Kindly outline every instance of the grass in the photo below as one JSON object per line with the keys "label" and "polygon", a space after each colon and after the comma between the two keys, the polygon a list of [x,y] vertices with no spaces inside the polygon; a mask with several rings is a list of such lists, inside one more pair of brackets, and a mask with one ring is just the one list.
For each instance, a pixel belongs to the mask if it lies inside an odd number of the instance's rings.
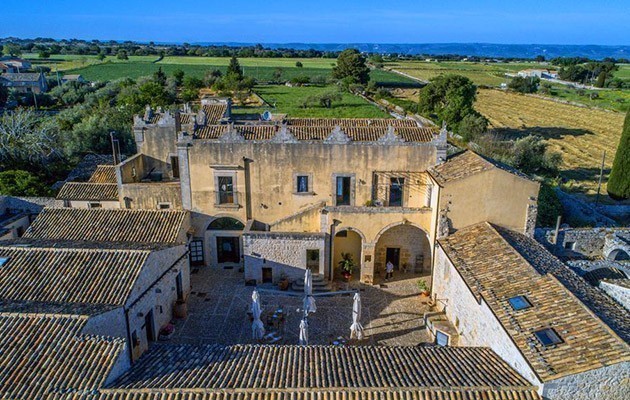
{"label": "grass", "polygon": [[[630,110],[630,90],[579,90],[562,85],[554,84],[553,83],[550,96],[564,100],[578,103],[592,107],[597,107],[624,112]],[[589,95],[593,93],[597,94],[597,98],[591,99]]]}
{"label": "grass", "polygon": [[335,118],[391,118],[388,114],[359,97],[348,93],[343,93],[341,101],[334,101],[332,108],[326,108],[319,106],[314,106],[306,108],[299,107],[307,97],[319,95],[336,89],[330,86],[289,87],[282,85],[267,85],[256,87],[254,91],[272,106],[268,107],[241,107],[234,110],[235,113],[255,113],[259,114],[268,109],[273,113],[288,114],[292,117],[312,117]]}
{"label": "grass", "polygon": [[567,182],[567,186],[572,190],[591,196],[595,194],[603,152],[606,151],[605,174],[605,183],[620,139],[624,116],[623,113],[578,107],[529,96],[495,90],[480,89],[475,108],[488,118],[492,128],[499,132],[513,137],[528,134],[537,134],[547,139],[551,149],[560,152],[563,156],[561,175]]}

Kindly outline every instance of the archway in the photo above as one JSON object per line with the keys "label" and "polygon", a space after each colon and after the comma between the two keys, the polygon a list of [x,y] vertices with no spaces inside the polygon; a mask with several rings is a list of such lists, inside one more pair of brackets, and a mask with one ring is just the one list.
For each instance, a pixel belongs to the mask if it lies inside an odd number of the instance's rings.
{"label": "archway", "polygon": [[242,251],[241,236],[245,226],[242,222],[235,218],[234,217],[218,217],[212,220],[208,225],[206,232],[207,251],[209,255],[209,263],[213,266],[222,266],[225,268],[231,268],[241,264],[242,258]]}
{"label": "archway", "polygon": [[385,228],[377,237],[375,249],[374,271],[376,276],[383,278],[385,277],[385,270],[387,262],[391,261],[394,266],[394,274],[401,273],[416,273],[424,275],[430,275],[431,255],[430,245],[427,234],[421,229],[415,225],[402,223]]}
{"label": "archway", "polygon": [[610,260],[617,261],[625,261],[630,260],[630,256],[625,250],[621,249],[613,249],[609,254],[607,258]]}
{"label": "archway", "polygon": [[345,256],[350,258],[355,265],[352,272],[352,280],[359,280],[361,273],[361,257],[363,240],[362,236],[358,231],[350,229],[343,229],[336,233],[333,244],[333,275],[334,279],[342,279],[342,273],[339,264]]}

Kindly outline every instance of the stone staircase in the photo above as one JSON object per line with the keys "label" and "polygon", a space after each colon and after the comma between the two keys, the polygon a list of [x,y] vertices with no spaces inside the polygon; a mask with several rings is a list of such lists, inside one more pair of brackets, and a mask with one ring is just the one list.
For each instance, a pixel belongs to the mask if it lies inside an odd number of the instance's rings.
{"label": "stone staircase", "polygon": [[[313,285],[313,293],[330,292],[332,289],[328,281],[321,275],[312,275]],[[300,279],[292,282],[291,289],[292,291],[304,293],[304,279]]]}

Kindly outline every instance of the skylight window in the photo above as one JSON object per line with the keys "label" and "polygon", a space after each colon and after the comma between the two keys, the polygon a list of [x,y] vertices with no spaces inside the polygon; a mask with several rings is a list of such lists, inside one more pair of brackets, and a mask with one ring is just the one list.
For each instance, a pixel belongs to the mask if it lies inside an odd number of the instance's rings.
{"label": "skylight window", "polygon": [[0,267],[3,267],[9,260],[9,258],[7,257],[0,257]]}
{"label": "skylight window", "polygon": [[544,347],[550,346],[564,342],[558,335],[553,328],[549,328],[541,330],[534,332],[536,337]]}
{"label": "skylight window", "polygon": [[532,307],[531,303],[529,302],[525,296],[516,296],[509,299],[508,300],[512,308],[517,311],[520,310],[526,309]]}

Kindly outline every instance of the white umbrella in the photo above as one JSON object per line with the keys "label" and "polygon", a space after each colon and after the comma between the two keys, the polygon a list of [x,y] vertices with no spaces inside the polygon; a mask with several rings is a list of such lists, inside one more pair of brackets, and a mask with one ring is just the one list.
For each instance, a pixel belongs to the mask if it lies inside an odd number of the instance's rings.
{"label": "white umbrella", "polygon": [[304,290],[305,294],[304,305],[304,312],[306,316],[310,313],[316,312],[316,306],[314,297],[312,295],[312,275],[311,270],[307,269],[305,274],[304,283]]}
{"label": "white umbrella", "polygon": [[308,323],[306,319],[307,318],[305,318],[301,320],[299,328],[300,328],[299,335],[299,344],[302,345],[308,345]]}
{"label": "white umbrella", "polygon": [[361,314],[361,302],[360,295],[357,291],[354,296],[353,311],[353,322],[350,328],[351,332],[350,338],[359,340],[363,339],[363,328],[360,322]]}
{"label": "white umbrella", "polygon": [[261,314],[260,299],[257,290],[254,290],[252,294],[252,304],[251,308],[253,316],[252,333],[253,339],[258,340],[262,340],[265,333],[265,329],[263,324],[260,318]]}

